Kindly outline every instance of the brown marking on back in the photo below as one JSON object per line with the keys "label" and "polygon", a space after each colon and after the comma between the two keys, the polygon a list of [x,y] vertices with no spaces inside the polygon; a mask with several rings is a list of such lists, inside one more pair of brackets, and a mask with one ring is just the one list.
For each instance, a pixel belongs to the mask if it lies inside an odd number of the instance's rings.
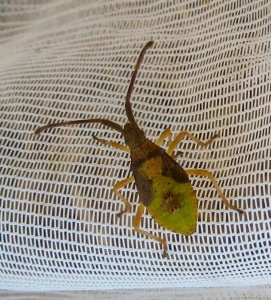
{"label": "brown marking on back", "polygon": [[162,206],[163,210],[167,211],[171,213],[173,213],[179,209],[180,207],[179,203],[178,202],[175,198],[172,192],[169,191],[165,193],[163,198],[162,201]]}

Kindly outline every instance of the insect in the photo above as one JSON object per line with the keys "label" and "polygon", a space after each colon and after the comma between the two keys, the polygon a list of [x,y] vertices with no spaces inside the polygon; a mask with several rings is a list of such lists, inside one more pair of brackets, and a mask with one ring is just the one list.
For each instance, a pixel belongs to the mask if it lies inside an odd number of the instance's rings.
{"label": "insect", "polygon": [[[212,174],[208,170],[191,169],[186,171],[175,161],[174,150],[185,137],[190,138],[200,146],[204,147],[210,144],[216,136],[205,142],[200,141],[189,132],[180,132],[173,141],[170,129],[165,129],[155,144],[147,139],[144,133],[137,124],[131,106],[130,100],[134,85],[140,65],[147,50],[154,44],[152,40],[145,45],[140,54],[131,78],[126,98],[125,108],[128,121],[123,127],[112,121],[105,119],[97,118],[85,120],[77,120],[46,125],[39,128],[34,133],[39,134],[49,128],[89,123],[100,123],[103,125],[119,132],[123,135],[127,147],[115,142],[105,140],[94,136],[95,140],[99,141],[100,143],[120,149],[130,153],[131,162],[130,169],[133,175],[130,177],[115,184],[113,188],[114,193],[124,202],[125,206],[124,210],[118,213],[119,218],[123,213],[130,211],[131,205],[127,199],[118,190],[135,180],[140,202],[135,216],[133,225],[137,232],[155,240],[163,245],[163,257],[168,257],[168,249],[166,239],[152,234],[140,228],[140,224],[142,216],[146,207],[149,213],[154,219],[159,224],[170,231],[184,235],[192,235],[196,230],[198,207],[198,202],[193,188],[190,182],[188,175],[195,175],[208,177],[211,181],[226,206],[242,214],[243,212],[227,200]],[[169,146],[167,152],[160,147],[167,137],[169,141]]]}

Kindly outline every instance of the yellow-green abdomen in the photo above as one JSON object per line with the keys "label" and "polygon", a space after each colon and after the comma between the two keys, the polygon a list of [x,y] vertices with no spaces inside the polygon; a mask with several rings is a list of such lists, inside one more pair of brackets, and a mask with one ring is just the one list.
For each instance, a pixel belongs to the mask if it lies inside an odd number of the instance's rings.
{"label": "yellow-green abdomen", "polygon": [[197,220],[198,205],[196,195],[190,182],[180,183],[169,177],[163,176],[159,176],[152,179],[152,198],[151,202],[147,207],[148,210],[152,217],[162,226],[172,231],[185,235],[189,235],[195,232],[196,228]]}

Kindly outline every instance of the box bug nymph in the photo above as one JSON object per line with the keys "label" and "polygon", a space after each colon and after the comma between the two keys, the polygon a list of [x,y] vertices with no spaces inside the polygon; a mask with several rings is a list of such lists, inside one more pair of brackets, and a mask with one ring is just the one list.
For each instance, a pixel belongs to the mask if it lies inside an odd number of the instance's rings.
{"label": "box bug nymph", "polygon": [[[145,46],[141,52],[131,79],[126,98],[125,108],[128,121],[123,127],[112,121],[105,119],[97,118],[85,120],[77,120],[46,125],[37,129],[34,133],[38,134],[49,128],[87,123],[100,123],[117,131],[123,135],[127,147],[117,143],[101,139],[94,136],[96,140],[102,143],[130,153],[131,163],[131,169],[133,176],[121,181],[114,186],[113,190],[118,197],[124,202],[125,206],[124,210],[117,215],[120,216],[124,213],[129,211],[131,206],[128,200],[121,195],[118,190],[134,180],[135,182],[139,196],[140,203],[134,221],[134,228],[138,232],[161,243],[164,249],[163,256],[168,256],[166,239],[154,235],[140,228],[140,223],[145,207],[158,224],[174,232],[186,235],[192,235],[196,230],[198,207],[198,202],[193,188],[187,175],[207,176],[212,182],[223,202],[227,207],[240,213],[244,213],[234,205],[229,203],[217,183],[213,175],[207,170],[190,169],[185,171],[174,159],[174,150],[185,137],[190,138],[200,146],[204,147],[210,144],[216,136],[205,142],[200,141],[188,132],[180,132],[173,141],[170,129],[165,129],[155,144],[147,139],[144,133],[136,123],[130,102],[131,95],[140,65],[147,49],[153,45],[153,41],[149,41]],[[167,137],[169,140],[169,146],[167,152],[160,147],[162,143]]]}

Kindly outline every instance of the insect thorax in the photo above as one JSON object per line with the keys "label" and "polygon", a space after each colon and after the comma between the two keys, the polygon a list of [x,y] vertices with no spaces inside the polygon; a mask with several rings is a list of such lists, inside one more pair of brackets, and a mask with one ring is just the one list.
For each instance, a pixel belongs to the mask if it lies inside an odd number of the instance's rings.
{"label": "insect thorax", "polygon": [[124,126],[123,137],[124,135],[125,142],[130,149],[137,148],[135,147],[140,147],[146,140],[146,138],[144,132],[136,125],[138,124],[126,123]]}

